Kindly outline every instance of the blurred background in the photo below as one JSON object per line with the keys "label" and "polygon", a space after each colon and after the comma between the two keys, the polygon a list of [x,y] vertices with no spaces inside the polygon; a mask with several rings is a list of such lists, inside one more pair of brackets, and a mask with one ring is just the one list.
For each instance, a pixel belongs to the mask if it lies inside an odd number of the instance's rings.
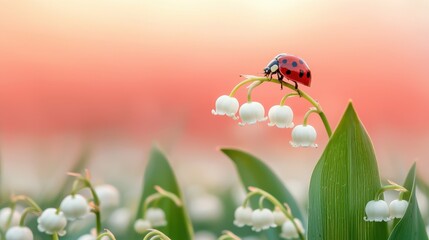
{"label": "blurred background", "polygon": [[[417,160],[419,172],[424,173],[427,168],[429,133],[427,126],[429,96],[427,70],[429,59],[429,2],[425,0],[353,1],[320,1],[312,0],[292,1],[164,0],[152,1],[132,0],[0,1],[0,140],[2,188],[17,193],[27,193],[39,199],[63,178],[84,148],[89,147],[91,154],[90,168],[95,182],[114,184],[122,189],[124,205],[133,204],[139,196],[141,180],[150,147],[155,142],[167,153],[177,173],[179,181],[189,196],[203,192],[208,194],[238,189],[239,183],[232,164],[218,150],[219,146],[235,147],[246,150],[267,162],[285,181],[298,198],[305,199],[312,170],[327,143],[327,137],[320,120],[312,115],[310,122],[318,131],[318,149],[294,149],[289,144],[291,130],[270,128],[265,123],[241,128],[233,119],[211,115],[211,111],[218,96],[228,93],[241,79],[240,74],[261,74],[264,67],[278,53],[287,52],[304,58],[312,70],[312,87],[301,87],[320,102],[334,129],[350,99],[373,140],[382,177],[402,182],[409,166]],[[289,92],[275,84],[266,84],[255,89],[253,97],[268,109]],[[296,124],[300,124],[309,104],[297,98],[286,101],[294,110]],[[238,93],[239,102],[244,104],[246,91],[243,87]],[[218,204],[212,197],[210,207]]]}

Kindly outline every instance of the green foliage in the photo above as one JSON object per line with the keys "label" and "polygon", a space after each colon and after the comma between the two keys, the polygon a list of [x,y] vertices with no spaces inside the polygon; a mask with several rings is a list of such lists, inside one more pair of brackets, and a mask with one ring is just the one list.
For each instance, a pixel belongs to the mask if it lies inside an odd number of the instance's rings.
{"label": "green foliage", "polygon": [[411,240],[427,240],[428,238],[424,222],[419,209],[416,197],[416,168],[415,163],[411,168],[409,172],[405,181],[404,186],[409,191],[404,194],[404,199],[409,201],[409,205],[406,212],[404,216],[397,224],[394,228],[388,240],[400,240],[404,239]]}
{"label": "green foliage", "polygon": [[[141,218],[143,214],[142,212],[145,199],[156,192],[154,188],[155,186],[159,186],[167,191],[173,193],[182,200],[183,206],[179,207],[175,205],[170,199],[164,199],[159,202],[158,206],[164,210],[166,214],[166,219],[168,223],[165,227],[161,227],[158,229],[174,240],[189,240],[193,239],[193,232],[189,217],[184,206],[184,203],[181,191],[177,183],[173,170],[164,154],[157,148],[153,147],[150,154],[149,161],[144,174],[142,193],[137,213],[136,219]],[[133,234],[134,236],[129,239],[140,239],[137,234]]]}
{"label": "green foliage", "polygon": [[331,240],[336,239],[347,239],[362,240],[372,239],[376,240],[387,239],[388,235],[386,222],[378,223],[364,221],[366,203],[373,199],[380,186],[380,182],[376,160],[372,144],[351,103],[350,103],[314,170],[311,179],[310,187],[308,239],[312,240],[317,239]]}
{"label": "green foliage", "polygon": [[[246,190],[250,186],[261,188],[275,197],[281,202],[287,203],[290,207],[293,215],[304,223],[306,222],[295,200],[288,190],[274,172],[264,163],[255,157],[243,151],[232,149],[221,149],[233,162],[235,164],[237,171]],[[280,239],[277,229],[271,229],[266,232],[269,239]]]}

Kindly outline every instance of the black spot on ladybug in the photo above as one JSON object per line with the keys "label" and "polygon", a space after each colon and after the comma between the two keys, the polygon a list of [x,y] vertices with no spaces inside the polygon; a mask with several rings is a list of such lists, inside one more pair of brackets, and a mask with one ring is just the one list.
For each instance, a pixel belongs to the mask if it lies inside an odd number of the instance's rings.
{"label": "black spot on ladybug", "polygon": [[297,66],[297,62],[293,61],[295,62],[292,62],[292,66],[295,67]]}
{"label": "black spot on ladybug", "polygon": [[304,76],[304,71],[301,69],[299,73],[299,76],[300,78]]}
{"label": "black spot on ladybug", "polygon": [[286,72],[287,75],[290,75],[291,73],[290,69],[289,71],[288,69]]}
{"label": "black spot on ladybug", "polygon": [[285,60],[284,58],[282,61],[283,64],[286,64],[287,62],[286,58]]}
{"label": "black spot on ladybug", "polygon": [[309,70],[306,75],[308,79],[309,78],[311,77],[311,74]]}
{"label": "black spot on ladybug", "polygon": [[300,59],[299,62],[300,64],[304,64],[303,60]]}

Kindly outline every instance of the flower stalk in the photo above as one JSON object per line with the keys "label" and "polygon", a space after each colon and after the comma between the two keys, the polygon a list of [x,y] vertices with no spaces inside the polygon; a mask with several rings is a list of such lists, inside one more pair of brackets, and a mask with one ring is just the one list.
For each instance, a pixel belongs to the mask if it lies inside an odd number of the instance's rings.
{"label": "flower stalk", "polygon": [[305,236],[304,235],[302,231],[301,233],[301,228],[298,226],[294,220],[294,217],[291,212],[290,209],[286,203],[284,205],[279,202],[276,198],[267,192],[261,189],[254,187],[249,187],[249,192],[244,200],[242,205],[243,207],[247,206],[249,201],[252,196],[260,195],[262,199],[263,198],[269,201],[283,213],[287,218],[287,219],[291,221],[297,231],[298,235],[301,240],[305,240]]}
{"label": "flower stalk", "polygon": [[[286,82],[280,82],[280,81],[276,79],[272,79],[265,77],[260,77],[247,75],[243,75],[246,79],[236,85],[232,90],[229,96],[233,97],[239,88],[249,83],[260,82],[260,83],[256,85],[259,85],[265,82],[271,82],[279,84],[281,84],[286,87],[294,91],[296,95],[300,96],[309,102],[317,111],[316,111],[321,119],[325,127],[328,137],[331,137],[332,133],[331,127],[324,112],[323,111],[321,106],[318,102],[305,92],[302,90],[297,90],[294,85],[291,84]],[[283,103],[283,99],[290,97],[289,94],[282,98]],[[248,101],[249,99],[249,93],[248,95]],[[250,87],[249,90],[250,92]]]}

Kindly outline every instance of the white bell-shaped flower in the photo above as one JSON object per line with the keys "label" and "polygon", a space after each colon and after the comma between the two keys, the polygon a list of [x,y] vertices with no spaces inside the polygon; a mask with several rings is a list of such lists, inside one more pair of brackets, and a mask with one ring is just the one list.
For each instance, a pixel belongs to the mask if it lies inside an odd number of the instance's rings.
{"label": "white bell-shaped flower", "polygon": [[367,203],[365,208],[366,216],[364,219],[366,221],[371,221],[369,222],[376,221],[374,222],[390,221],[389,207],[387,203],[383,200],[372,200]]}
{"label": "white bell-shaped flower", "polygon": [[257,209],[253,211],[252,216],[252,230],[258,232],[267,229],[271,227],[276,227],[275,223],[274,222],[274,217],[273,212],[268,209],[264,208],[265,209]]}
{"label": "white bell-shaped flower", "polygon": [[79,194],[74,194],[76,195],[70,195],[64,198],[61,203],[60,206],[61,211],[63,212],[67,219],[72,221],[74,220],[83,218],[89,213],[90,209],[87,201],[86,198]]}
{"label": "white bell-shaped flower", "polygon": [[247,102],[242,105],[239,110],[239,114],[242,121],[239,125],[243,126],[247,124],[254,124],[259,121],[264,121],[268,118],[266,117],[265,116],[265,110],[262,104],[258,102]]}
{"label": "white bell-shaped flower", "polygon": [[13,226],[15,227],[11,227],[6,233],[6,237],[5,235],[6,240],[33,240],[33,234],[31,230],[27,227],[23,226]]}
{"label": "white bell-shaped flower", "polygon": [[294,126],[293,119],[293,112],[292,110],[289,106],[283,105],[284,106],[276,105],[272,107],[271,107],[269,111],[268,116],[270,121],[271,122],[267,124],[270,126],[276,126],[279,128],[291,128]]}
{"label": "white bell-shaped flower", "polygon": [[282,212],[278,209],[277,209],[273,211],[274,221],[274,223],[278,226],[282,226],[283,224],[287,219],[283,212]]}
{"label": "white bell-shaped flower", "polygon": [[[7,207],[0,210],[0,230],[6,231],[6,226],[8,223],[11,213],[11,208]],[[15,210],[12,215],[11,221],[10,222],[9,227],[16,226],[18,225],[20,221],[21,215],[19,212]]]}
{"label": "white bell-shaped flower", "polygon": [[297,229],[294,225],[292,221],[288,220],[283,223],[282,228],[281,237],[285,238],[286,239],[294,239],[299,237],[299,233],[300,231],[303,235],[304,233],[304,229],[300,220],[296,218],[295,217],[294,221],[297,227]]}
{"label": "white bell-shaped flower", "polygon": [[391,218],[402,218],[404,215],[407,209],[408,205],[408,201],[404,200],[394,200],[390,203],[389,208]]}
{"label": "white bell-shaped flower", "polygon": [[314,143],[316,139],[317,135],[316,130],[310,125],[297,125],[292,131],[292,141],[290,141],[290,144],[294,147],[317,147],[317,144]]}
{"label": "white bell-shaped flower", "polygon": [[134,224],[134,229],[137,233],[141,234],[145,233],[148,229],[152,228],[151,222],[145,219],[138,219]]}
{"label": "white bell-shaped flower", "polygon": [[249,207],[245,207],[241,206],[235,210],[234,215],[235,216],[234,225],[239,226],[237,227],[242,227],[246,225],[252,225],[252,214],[253,210]]}
{"label": "white bell-shaped flower", "polygon": [[159,227],[167,225],[167,221],[166,220],[164,211],[160,208],[148,208],[145,214],[145,218],[150,222],[153,227]]}
{"label": "white bell-shaped flower", "polygon": [[100,185],[95,187],[95,191],[99,199],[100,203],[100,207],[103,209],[110,209],[114,208],[118,206],[120,201],[120,195],[118,190],[113,186],[108,184],[103,184],[105,185]]}
{"label": "white bell-shaped flower", "polygon": [[52,234],[56,233],[60,236],[61,236],[65,235],[66,231],[64,230],[67,223],[67,221],[65,217],[63,212],[59,211],[59,212],[54,208],[49,208],[45,210],[44,210],[41,215],[37,220],[38,224],[38,229],[40,232],[44,232],[47,234],[54,235]]}
{"label": "white bell-shaped flower", "polygon": [[233,97],[226,95],[221,95],[216,101],[215,105],[216,109],[213,109],[212,112],[213,115],[225,115],[231,117],[235,120],[237,119],[236,113],[237,113],[239,107],[239,103],[237,99]]}

